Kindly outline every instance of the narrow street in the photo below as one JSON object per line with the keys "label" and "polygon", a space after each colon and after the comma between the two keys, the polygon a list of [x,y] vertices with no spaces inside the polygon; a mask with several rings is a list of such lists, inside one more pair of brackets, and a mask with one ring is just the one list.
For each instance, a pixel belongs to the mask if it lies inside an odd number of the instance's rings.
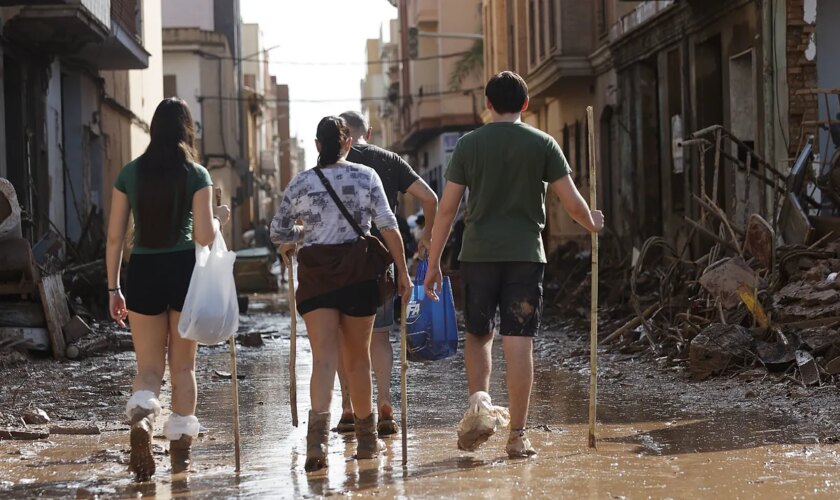
{"label": "narrow street", "polygon": [[[0,441],[0,494],[5,498],[62,497],[89,498],[151,496],[169,498],[191,495],[196,498],[345,496],[503,498],[522,496],[545,498],[755,498],[836,497],[840,492],[836,471],[840,461],[837,429],[830,420],[839,401],[835,388],[800,390],[788,383],[775,384],[758,371],[692,384],[680,370],[662,370],[626,355],[602,354],[597,452],[586,449],[587,359],[580,336],[568,328],[551,329],[537,342],[536,383],[533,393],[529,434],[540,454],[532,460],[507,460],[503,448],[507,432],[500,432],[475,454],[460,452],[455,447],[455,430],[466,402],[462,355],[434,364],[411,364],[409,372],[409,466],[403,470],[399,435],[387,440],[388,454],[379,460],[358,462],[352,459],[353,441],[332,433],[328,471],[307,475],[303,469],[310,355],[305,336],[298,345],[299,429],[292,428],[288,400],[289,317],[275,296],[252,305],[252,315],[243,316],[242,330],[264,332],[265,347],[239,349],[243,467],[239,478],[234,471],[230,381],[214,373],[229,371],[229,353],[225,347],[201,348],[198,361],[199,395],[198,416],[207,431],[194,447],[194,471],[187,477],[170,475],[161,417],[157,423],[158,470],[153,483],[134,485],[126,469],[128,441],[121,408],[133,373],[133,352],[69,363],[40,362],[9,370],[9,376],[43,380],[48,390],[4,384],[3,401],[12,401],[13,411],[36,405],[60,420],[79,420],[98,425],[103,433],[94,436],[54,435],[43,441]],[[497,349],[492,393],[498,404],[505,404],[502,351]],[[339,418],[340,400],[335,390],[333,422]],[[168,384],[161,397],[165,408],[168,403]],[[394,387],[398,387],[398,371],[394,369]]]}

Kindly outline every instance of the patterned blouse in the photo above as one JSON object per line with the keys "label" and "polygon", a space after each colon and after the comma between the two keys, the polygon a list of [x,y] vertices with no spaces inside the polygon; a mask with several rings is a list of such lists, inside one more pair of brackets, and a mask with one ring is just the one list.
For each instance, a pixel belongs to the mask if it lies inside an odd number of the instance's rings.
{"label": "patterned blouse", "polygon": [[[355,240],[358,236],[353,228],[342,214],[314,171],[307,170],[298,174],[288,186],[271,225],[271,240],[276,245],[303,242],[303,247],[318,244],[340,244]],[[389,206],[381,180],[373,169],[359,164],[345,162],[321,170],[363,231],[369,235],[372,221],[382,231],[397,228],[397,220]],[[294,225],[299,218],[303,227]]]}

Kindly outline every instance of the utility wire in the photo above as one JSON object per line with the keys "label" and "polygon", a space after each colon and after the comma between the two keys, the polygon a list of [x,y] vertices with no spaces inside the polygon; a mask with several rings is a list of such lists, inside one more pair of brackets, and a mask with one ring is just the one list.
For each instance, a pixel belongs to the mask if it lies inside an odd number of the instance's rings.
{"label": "utility wire", "polygon": [[212,56],[215,58],[226,60],[231,60],[236,62],[241,61],[259,63],[267,62],[271,64],[298,66],[350,66],[373,65],[393,63],[403,63],[434,60],[461,57],[471,53],[470,51],[463,51],[459,52],[420,57],[416,58],[387,59],[364,61],[334,61],[330,62],[324,61],[281,61],[269,59],[254,59],[249,57],[240,58],[229,56]]}
{"label": "utility wire", "polygon": [[[286,103],[337,103],[354,101],[369,102],[392,100],[393,99],[385,95],[381,97],[355,97],[342,99],[338,98],[328,99],[284,99],[268,98],[260,99],[264,102],[285,104]],[[405,100],[414,98],[435,97],[451,95],[462,95],[481,90],[483,90],[483,87],[474,87],[474,88],[458,90],[437,92],[425,92],[421,94],[413,94],[396,96],[395,100]],[[249,98],[242,99],[235,97],[213,96],[198,96],[198,100],[239,101],[249,101]]]}

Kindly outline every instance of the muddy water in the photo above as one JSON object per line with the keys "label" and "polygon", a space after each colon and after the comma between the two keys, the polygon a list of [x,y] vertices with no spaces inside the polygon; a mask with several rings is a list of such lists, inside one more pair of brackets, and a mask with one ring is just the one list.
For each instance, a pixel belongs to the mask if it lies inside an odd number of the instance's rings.
{"label": "muddy water", "polygon": [[[152,484],[132,485],[125,468],[127,443],[124,427],[95,436],[57,436],[41,442],[0,442],[0,497],[133,497],[184,498],[268,497],[281,498],[339,495],[425,498],[447,497],[502,498],[520,496],[553,498],[775,498],[840,496],[840,445],[818,444],[810,424],[783,415],[712,401],[689,405],[680,394],[663,396],[654,379],[616,375],[615,370],[628,368],[627,364],[607,368],[601,383],[598,451],[586,449],[587,374],[584,368],[563,366],[563,335],[548,336],[539,342],[529,436],[540,454],[533,460],[508,460],[504,452],[505,433],[495,436],[477,454],[459,452],[455,446],[455,429],[466,400],[462,357],[427,365],[411,365],[409,372],[410,427],[409,432],[409,467],[402,469],[400,437],[387,441],[388,455],[378,460],[358,462],[351,459],[354,441],[332,434],[328,471],[307,475],[303,470],[310,353],[305,337],[298,342],[298,399],[302,428],[292,429],[288,399],[288,319],[272,313],[247,317],[246,328],[275,334],[263,348],[240,348],[239,355],[243,459],[242,474],[235,476],[231,430],[230,381],[214,376],[214,370],[228,370],[229,352],[224,348],[202,348],[199,363],[200,395],[198,416],[208,430],[194,448],[194,471],[188,476],[170,476],[165,440],[158,436],[158,471]],[[497,373],[492,382],[497,404],[504,404],[504,379]],[[703,385],[685,385],[686,393],[703,392]],[[333,421],[338,421],[339,401],[335,391]],[[497,350],[495,364],[503,369],[502,353]],[[119,409],[114,409],[113,420],[119,421]]]}

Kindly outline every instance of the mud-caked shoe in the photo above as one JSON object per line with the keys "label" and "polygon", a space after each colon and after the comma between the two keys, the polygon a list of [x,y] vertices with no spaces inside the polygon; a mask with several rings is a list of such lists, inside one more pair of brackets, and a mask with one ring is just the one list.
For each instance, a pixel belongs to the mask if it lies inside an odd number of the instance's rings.
{"label": "mud-caked shoe", "polygon": [[377,427],[377,432],[380,438],[381,437],[389,436],[397,434],[398,428],[393,416],[393,409],[389,406],[384,406],[380,409]]}
{"label": "mud-caked shoe", "polygon": [[378,457],[381,452],[385,450],[385,443],[378,438],[375,412],[363,419],[356,418],[355,425],[355,431],[357,442],[357,448],[356,459],[370,459]]}
{"label": "mud-caked shoe", "polygon": [[172,474],[179,474],[189,471],[191,462],[191,450],[193,438],[189,436],[183,436],[180,438],[170,442],[170,456],[171,470]]}
{"label": "mud-caked shoe", "polygon": [[337,425],[333,430],[335,432],[341,434],[345,434],[354,433],[355,429],[354,423],[355,419],[352,413],[343,413]]}
{"label": "mud-caked shoe", "polygon": [[527,458],[535,456],[537,453],[531,444],[525,433],[525,429],[512,429],[509,436],[506,448],[509,458],[513,459],[522,458]]}
{"label": "mud-caked shoe", "polygon": [[329,437],[329,428],[330,412],[317,412],[310,410],[307,435],[307,451],[305,465],[304,467],[306,472],[314,472],[327,467],[327,445]]}
{"label": "mud-caked shoe", "polygon": [[470,452],[475,451],[493,435],[499,427],[507,427],[509,420],[509,414],[506,408],[493,405],[489,394],[480,390],[471,396],[469,406],[458,426],[458,449]]}
{"label": "mud-caked shoe", "polygon": [[201,426],[197,418],[193,415],[180,415],[173,412],[169,417],[164,426],[164,434],[170,441],[170,460],[173,474],[188,472],[191,461],[191,448],[193,441],[200,433]]}
{"label": "mud-caked shoe", "polygon": [[130,454],[129,469],[134,475],[137,482],[149,481],[155,473],[156,466],[152,448],[152,441],[154,430],[154,421],[160,410],[160,404],[154,393],[150,391],[138,391],[132,395],[126,406],[126,414],[129,419],[130,429]]}

